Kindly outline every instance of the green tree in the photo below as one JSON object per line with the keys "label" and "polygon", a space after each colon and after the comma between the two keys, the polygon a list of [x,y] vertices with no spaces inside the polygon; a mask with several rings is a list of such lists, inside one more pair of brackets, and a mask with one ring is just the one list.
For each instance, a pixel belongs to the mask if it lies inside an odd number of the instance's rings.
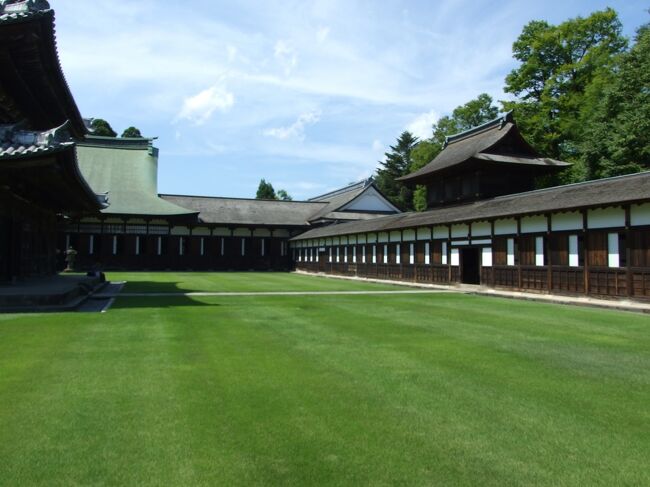
{"label": "green tree", "polygon": [[93,131],[93,135],[109,137],[117,137],[117,134],[106,120],[101,119],[93,119],[91,124],[91,128]]}
{"label": "green tree", "polygon": [[650,24],[646,24],[637,31],[634,44],[630,51],[620,56],[615,70],[604,75],[586,91],[589,102],[583,113],[582,122],[585,128],[580,147],[589,179],[607,177],[650,169]]}
{"label": "green tree", "polygon": [[[411,164],[409,169],[409,173],[415,172],[425,166],[435,158],[441,151],[442,145],[430,139],[421,141],[415,146],[411,152]],[[417,211],[422,211],[426,210],[428,205],[427,200],[427,193],[426,186],[418,184],[413,192],[413,208]]]}
{"label": "green tree", "polygon": [[411,151],[418,142],[418,138],[413,136],[410,132],[404,131],[397,140],[397,142],[394,146],[390,146],[391,151],[385,154],[385,160],[380,162],[380,166],[377,170],[377,174],[375,178],[375,183],[381,192],[395,205],[403,210],[413,210],[412,194],[412,190],[402,183],[395,180],[398,178],[409,173],[409,169],[411,166]]}
{"label": "green tree", "polygon": [[486,93],[482,93],[472,100],[463,105],[456,107],[450,116],[441,117],[433,127],[433,140],[442,147],[447,136],[456,134],[480,125],[496,118],[499,113],[498,107],[494,105],[492,97]]}
{"label": "green tree", "polygon": [[275,191],[271,183],[266,182],[264,178],[260,181],[256,195],[256,199],[277,199]]}
{"label": "green tree", "polygon": [[597,11],[585,18],[579,17],[568,20],[556,26],[543,21],[533,21],[526,25],[513,46],[513,55],[520,65],[506,77],[505,91],[516,96],[516,100],[503,102],[505,110],[514,110],[516,120],[532,145],[545,155],[554,158],[572,161],[579,160],[579,142],[582,132],[581,117],[580,113],[585,105],[585,94],[591,83],[605,71],[610,70],[615,57],[626,49],[627,41],[622,35],[622,26],[615,11],[609,8],[602,11]]}
{"label": "green tree", "polygon": [[278,190],[276,195],[277,199],[284,201],[293,201],[293,198],[288,194],[286,190],[282,189]]}
{"label": "green tree", "polygon": [[123,138],[142,138],[142,135],[139,129],[133,126],[131,126],[126,129],[123,132],[121,136]]}

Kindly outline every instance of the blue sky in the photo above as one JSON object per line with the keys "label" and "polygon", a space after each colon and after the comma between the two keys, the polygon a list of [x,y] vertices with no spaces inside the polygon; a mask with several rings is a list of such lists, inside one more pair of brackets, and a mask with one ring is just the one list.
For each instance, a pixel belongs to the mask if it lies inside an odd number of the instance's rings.
{"label": "blue sky", "polygon": [[498,100],[506,98],[502,90],[504,77],[514,66],[510,46],[529,20],[542,19],[555,23],[610,6],[618,12],[629,37],[640,24],[650,20],[648,1],[459,1],[289,1],[153,0],[123,1],[51,0],[56,16],[59,53],[66,77],[83,116],[106,118],[119,133],[130,124],[139,127],[145,136],[158,136],[156,144],[160,149],[159,192],[253,198],[262,176],[300,200],[372,175],[387,148],[405,128],[421,136],[429,135],[432,122],[484,91]]}

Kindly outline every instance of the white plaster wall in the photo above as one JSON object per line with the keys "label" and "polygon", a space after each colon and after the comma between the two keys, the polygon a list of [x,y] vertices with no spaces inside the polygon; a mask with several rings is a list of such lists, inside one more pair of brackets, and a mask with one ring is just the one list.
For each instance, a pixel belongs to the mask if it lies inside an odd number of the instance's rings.
{"label": "white plaster wall", "polygon": [[273,236],[279,238],[286,238],[290,237],[290,233],[288,230],[284,229],[274,229],[273,232]]}
{"label": "white plaster wall", "polygon": [[253,236],[258,237],[270,237],[271,235],[271,233],[269,229],[265,229],[264,228],[260,229],[254,229],[253,234]]}
{"label": "white plaster wall", "polygon": [[378,242],[382,242],[381,243],[390,241],[389,240],[389,234],[384,232],[378,234]]}
{"label": "white plaster wall", "polygon": [[631,213],[630,217],[632,226],[650,225],[650,203],[646,203],[638,205],[631,205]]}
{"label": "white plaster wall", "polygon": [[482,247],[482,261],[481,263],[483,267],[491,267],[492,265],[492,248],[488,247],[484,247],[483,249]]}
{"label": "white plaster wall", "polygon": [[581,212],[572,212],[568,213],[563,213],[555,214],[551,215],[551,227],[553,231],[581,230],[583,226],[583,218]]}
{"label": "white plaster wall", "polygon": [[569,235],[568,238],[569,262],[569,267],[579,267],[579,256],[578,235]]}
{"label": "white plaster wall", "polygon": [[448,239],[449,237],[449,232],[448,227],[444,226],[435,226],[433,230],[434,234],[434,239]]}
{"label": "white plaster wall", "polygon": [[350,235],[352,236],[348,236],[348,243],[353,245],[357,244],[357,236],[355,235]]}
{"label": "white plaster wall", "polygon": [[[168,225],[169,222],[163,219],[154,219],[150,221],[151,226],[152,225]],[[110,219],[106,221],[109,222]]]}
{"label": "white plaster wall", "polygon": [[547,218],[544,216],[533,216],[529,217],[525,217],[521,218],[521,233],[533,233],[546,232],[548,229]]}
{"label": "white plaster wall", "polygon": [[334,245],[336,246],[340,244],[340,238],[338,237],[333,237],[332,240],[332,245]]}
{"label": "white plaster wall", "polygon": [[429,240],[431,237],[431,229],[426,227],[422,227],[417,229],[417,240]]}
{"label": "white plaster wall", "polygon": [[206,227],[196,227],[192,229],[192,235],[197,236],[209,236],[210,234],[210,229]]}
{"label": "white plaster wall", "polygon": [[377,242],[377,234],[375,233],[369,233],[371,234],[367,234],[367,243],[373,243]]}
{"label": "white plaster wall", "polygon": [[495,235],[500,235],[517,234],[517,224],[515,219],[502,219],[495,221]]}
{"label": "white plaster wall", "polygon": [[377,192],[373,187],[369,187],[360,195],[347,205],[342,208],[344,210],[353,211],[371,211],[394,212],[396,209]]}
{"label": "white plaster wall", "polygon": [[416,240],[416,231],[412,229],[408,229],[403,231],[403,240],[406,241],[412,241]]}
{"label": "white plaster wall", "polygon": [[467,237],[469,234],[469,226],[466,224],[459,224],[455,225],[452,225],[452,238],[461,237]]}
{"label": "white plaster wall", "polygon": [[457,248],[452,248],[451,251],[451,265],[454,266],[459,266],[459,249]]}
{"label": "white plaster wall", "polygon": [[170,234],[176,236],[185,236],[190,234],[189,229],[188,227],[184,226],[175,226],[171,228]]}
{"label": "white plaster wall", "polygon": [[236,228],[234,231],[233,235],[236,237],[250,237],[251,233],[249,229],[245,228]]}
{"label": "white plaster wall", "polygon": [[602,208],[590,210],[588,212],[588,228],[593,229],[615,227],[624,227],[625,223],[625,212],[623,208],[619,207],[613,207],[609,208]]}
{"label": "white plaster wall", "polygon": [[483,236],[487,236],[491,235],[491,224],[488,222],[475,222],[477,223],[472,223],[471,228],[471,233],[472,237]]}
{"label": "white plaster wall", "polygon": [[392,242],[400,242],[401,240],[401,233],[398,231],[391,231],[389,235],[389,241]]}

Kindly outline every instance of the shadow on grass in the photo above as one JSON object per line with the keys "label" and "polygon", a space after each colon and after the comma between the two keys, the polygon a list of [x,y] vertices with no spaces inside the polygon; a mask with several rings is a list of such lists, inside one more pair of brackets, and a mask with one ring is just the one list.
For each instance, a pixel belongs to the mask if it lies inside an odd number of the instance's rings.
{"label": "shadow on grass", "polygon": [[195,299],[188,296],[171,296],[167,297],[153,296],[148,297],[134,296],[118,296],[111,307],[112,310],[126,309],[145,308],[167,309],[181,307],[216,307],[221,305],[213,302],[206,302],[200,299]]}

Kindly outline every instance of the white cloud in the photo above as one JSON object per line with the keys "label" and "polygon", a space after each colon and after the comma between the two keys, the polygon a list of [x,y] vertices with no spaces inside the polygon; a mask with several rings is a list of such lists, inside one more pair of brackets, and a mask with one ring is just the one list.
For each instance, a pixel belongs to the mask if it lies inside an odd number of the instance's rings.
{"label": "white cloud", "polygon": [[383,151],[384,147],[383,143],[378,139],[375,139],[372,144],[372,150],[375,152],[379,152]]}
{"label": "white cloud", "polygon": [[439,118],[439,115],[433,110],[419,115],[409,123],[407,124],[406,129],[418,138],[423,139],[430,138],[432,135],[432,124],[436,122]]}
{"label": "white cloud", "polygon": [[297,52],[289,42],[284,40],[278,40],[274,47],[274,55],[284,70],[285,75],[288,76],[298,63],[298,56]]}
{"label": "white cloud", "polygon": [[304,139],[305,126],[316,124],[320,119],[321,111],[316,110],[301,114],[293,124],[283,127],[270,128],[263,131],[263,135],[283,140],[293,138]]}
{"label": "white cloud", "polygon": [[228,45],[226,49],[227,51],[228,61],[231,62],[231,63],[235,61],[237,57],[238,51],[236,47],[232,45]]}
{"label": "white cloud", "polygon": [[328,37],[330,32],[330,28],[328,27],[322,27],[317,30],[316,35],[317,40],[319,44],[321,44],[326,41]]}
{"label": "white cloud", "polygon": [[234,95],[228,91],[221,81],[196,94],[185,99],[177,118],[189,120],[198,125],[204,124],[212,115],[216,111],[225,112],[233,106],[235,101]]}

